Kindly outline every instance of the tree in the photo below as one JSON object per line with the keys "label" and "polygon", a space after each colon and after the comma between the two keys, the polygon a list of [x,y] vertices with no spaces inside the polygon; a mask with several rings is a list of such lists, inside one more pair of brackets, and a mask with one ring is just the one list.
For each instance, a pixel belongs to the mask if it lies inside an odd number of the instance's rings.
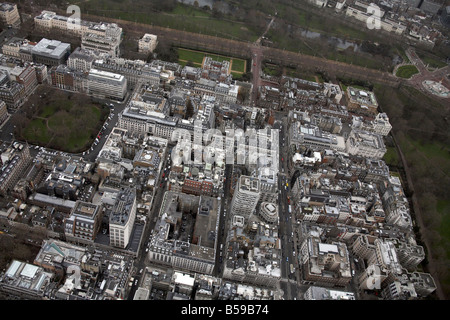
{"label": "tree", "polygon": [[157,59],[170,62],[178,62],[178,52],[176,48],[171,44],[166,41],[162,40],[161,40],[156,48],[154,52],[156,53]]}
{"label": "tree", "polygon": [[188,97],[188,100],[186,102],[186,108],[185,119],[187,119],[191,118],[194,114],[194,107],[192,102]]}

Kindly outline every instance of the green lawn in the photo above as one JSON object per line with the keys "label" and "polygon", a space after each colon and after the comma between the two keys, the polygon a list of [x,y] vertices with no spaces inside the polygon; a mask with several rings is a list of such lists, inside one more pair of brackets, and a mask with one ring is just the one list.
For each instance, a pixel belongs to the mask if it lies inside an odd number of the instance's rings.
{"label": "green lawn", "polygon": [[87,148],[95,138],[97,133],[100,129],[109,111],[106,107],[92,103],[89,98],[71,93],[70,94],[58,92],[54,88],[39,108],[36,115],[28,122],[22,133],[22,138],[31,143],[69,152],[79,152]]}
{"label": "green lawn", "polygon": [[417,53],[419,57],[423,62],[426,66],[427,65],[429,66],[427,67],[431,69],[442,68],[448,65],[445,62],[431,56],[430,55],[418,52],[419,53]]}
{"label": "green lawn", "polygon": [[396,166],[400,164],[400,159],[398,155],[397,151],[395,147],[386,147],[387,151],[383,158],[384,161],[389,165]]}
{"label": "green lawn", "polygon": [[401,66],[397,69],[396,76],[399,77],[403,78],[408,79],[419,72],[417,68],[413,65],[403,65],[405,66]]}
{"label": "green lawn", "polygon": [[211,11],[179,3],[171,10],[161,11],[156,10],[145,0],[125,0],[121,1],[113,0],[102,0],[80,1],[70,0],[75,3],[80,7],[82,13],[85,13],[112,18],[153,25],[191,32],[204,34],[226,38],[247,41],[255,41],[259,36],[260,30],[255,30],[243,22],[214,18]]}
{"label": "green lawn", "polygon": [[232,60],[232,64],[231,68],[233,71],[244,72],[246,71],[246,62],[245,60],[233,58]]}

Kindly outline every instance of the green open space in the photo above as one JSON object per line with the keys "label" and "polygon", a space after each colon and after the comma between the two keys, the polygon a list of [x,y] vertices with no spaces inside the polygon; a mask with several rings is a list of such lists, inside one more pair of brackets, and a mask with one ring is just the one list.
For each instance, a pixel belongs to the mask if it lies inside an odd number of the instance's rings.
{"label": "green open space", "polygon": [[395,147],[386,147],[386,151],[387,150],[383,158],[387,165],[392,166],[398,166],[401,162],[399,161],[401,161],[398,155],[397,151]]}
{"label": "green open space", "polygon": [[428,54],[420,52],[417,52],[417,54],[424,64],[430,69],[438,69],[444,67],[448,65],[443,61]]}
{"label": "green open space", "polygon": [[396,72],[396,76],[399,77],[407,79],[411,78],[413,75],[418,73],[419,72],[417,68],[413,65],[403,65],[398,68]]}
{"label": "green open space", "polygon": [[180,30],[245,41],[255,41],[259,36],[259,30],[250,26],[244,22],[226,19],[218,19],[214,17],[212,11],[173,1],[154,1],[150,2],[146,0],[125,0],[121,1],[111,0],[104,0],[78,1],[72,0],[71,2],[76,3],[82,11],[90,14],[140,23],[148,24]]}
{"label": "green open space", "polygon": [[21,138],[31,143],[67,152],[79,152],[86,149],[91,145],[107,116],[109,111],[107,107],[91,102],[90,98],[84,95],[59,91],[56,89],[51,89],[33,115],[25,124],[21,133]]}
{"label": "green open space", "polygon": [[[407,163],[408,170],[414,185],[414,194],[418,203],[424,228],[419,228],[419,239],[426,239],[429,245],[428,250],[432,253],[434,267],[437,271],[438,279],[447,297],[450,293],[450,235],[450,201],[448,195],[450,188],[450,139],[447,120],[448,114],[448,107],[441,101],[429,96],[410,86],[402,86],[396,88],[375,84],[374,91],[382,110],[388,114],[390,122],[393,127],[392,131]],[[394,163],[396,160],[392,150],[388,148],[385,160]],[[413,194],[409,190],[409,195]]]}

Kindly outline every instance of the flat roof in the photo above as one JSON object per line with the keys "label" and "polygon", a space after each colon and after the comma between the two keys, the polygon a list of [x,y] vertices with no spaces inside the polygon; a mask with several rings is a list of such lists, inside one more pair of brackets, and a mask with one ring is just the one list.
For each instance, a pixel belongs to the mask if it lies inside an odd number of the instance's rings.
{"label": "flat roof", "polygon": [[339,253],[339,251],[337,245],[330,244],[326,244],[320,243],[318,244],[319,248],[319,252],[322,253]]}

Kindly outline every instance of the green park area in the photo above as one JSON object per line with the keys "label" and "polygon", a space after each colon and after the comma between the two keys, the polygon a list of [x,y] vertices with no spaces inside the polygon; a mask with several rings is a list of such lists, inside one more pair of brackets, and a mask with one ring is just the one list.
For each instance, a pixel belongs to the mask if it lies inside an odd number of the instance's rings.
{"label": "green park area", "polygon": [[[414,185],[414,192],[406,190],[408,196],[415,195],[420,208],[420,217],[423,223],[423,228],[415,227],[415,231],[421,236],[417,239],[426,239],[433,258],[433,263],[439,277],[440,282],[444,292],[450,292],[450,203],[448,195],[450,188],[450,140],[447,119],[448,109],[446,105],[440,101],[424,94],[417,89],[407,86],[392,88],[376,84],[374,90],[382,110],[388,114],[390,122],[393,127],[392,131],[407,163],[408,170]],[[394,147],[388,147],[384,159],[386,163],[394,168],[400,164],[401,160]]]}
{"label": "green park area", "polygon": [[447,66],[447,63],[446,63],[439,58],[426,53],[421,52],[417,52],[417,54],[419,57],[427,67],[428,69],[432,70],[442,68]]}
{"label": "green park area", "polygon": [[201,67],[204,57],[210,57],[214,60],[219,61],[231,61],[231,72],[237,74],[241,74],[246,72],[246,60],[237,58],[231,57],[215,54],[199,51],[182,48],[178,48],[178,55],[179,63],[183,65],[189,63],[193,64],[193,66],[197,67]]}
{"label": "green park area", "polygon": [[[44,94],[38,94],[41,99],[41,103],[36,103],[36,108],[29,112],[26,119],[21,122],[21,128],[19,132],[20,137],[30,143],[55,149],[68,152],[79,152],[88,148],[95,138],[108,114],[108,108],[92,102],[89,96],[74,93],[70,93],[54,89],[47,88],[48,91]],[[29,104],[37,98],[31,97]]]}
{"label": "green park area", "polygon": [[413,65],[403,65],[398,68],[396,72],[396,76],[399,77],[407,79],[411,78],[413,75],[418,73],[419,72],[417,68]]}

